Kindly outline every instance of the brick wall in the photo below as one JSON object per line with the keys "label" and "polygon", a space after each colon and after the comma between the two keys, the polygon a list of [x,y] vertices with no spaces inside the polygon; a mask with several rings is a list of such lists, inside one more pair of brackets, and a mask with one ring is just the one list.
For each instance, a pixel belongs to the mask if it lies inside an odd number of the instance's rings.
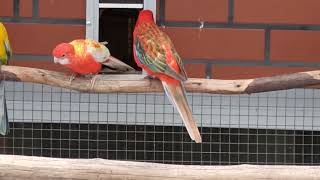
{"label": "brick wall", "polygon": [[[249,78],[258,77],[316,69],[320,60],[320,1],[316,0],[259,0],[160,0],[159,14],[159,18],[158,22],[170,36],[173,40],[178,51],[185,61],[189,76],[194,77],[202,77],[226,79]],[[203,22],[203,28],[200,30],[201,22]]]}
{"label": "brick wall", "polygon": [[18,65],[36,67],[47,69],[53,69],[60,70],[63,68],[52,63],[51,52],[55,45],[61,42],[67,42],[76,38],[85,38],[85,15],[86,7],[85,9],[86,1],[84,0],[41,0],[0,0],[0,21],[5,23],[8,31],[14,54],[12,61],[10,63],[14,65]]}
{"label": "brick wall", "polygon": [[[259,1],[251,0],[157,0],[158,8],[158,23],[172,38],[178,51],[185,61],[189,77],[202,77],[226,79],[263,77],[262,76],[317,69],[317,60],[320,60],[320,13],[319,8],[320,2],[316,0],[281,0],[263,0]],[[4,21],[8,29],[14,52],[14,57],[10,64],[60,70],[63,68],[52,63],[51,50],[57,43],[85,37],[85,0],[0,0],[0,21]],[[202,21],[204,27],[199,29]]]}

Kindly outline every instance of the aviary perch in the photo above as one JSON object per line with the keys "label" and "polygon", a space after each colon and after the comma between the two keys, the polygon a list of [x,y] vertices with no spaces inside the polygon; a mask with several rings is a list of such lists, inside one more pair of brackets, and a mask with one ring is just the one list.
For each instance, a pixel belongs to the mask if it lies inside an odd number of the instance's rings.
{"label": "aviary perch", "polygon": [[[69,80],[70,76],[64,73],[39,69],[14,66],[2,66],[1,76],[0,80],[16,81],[37,83],[60,87],[85,92],[108,93],[113,93],[117,92],[122,93],[138,93],[159,92],[163,91],[161,84],[158,80],[152,80],[144,79],[142,75],[131,74],[129,75],[113,75],[115,74],[101,75],[97,79],[94,88],[90,90],[90,78],[77,78],[70,84]],[[314,71],[302,72],[277,76],[253,79],[233,80],[201,79],[190,78],[185,84],[186,90],[189,92],[231,94],[246,94],[271,91],[307,87],[318,85],[320,84],[320,70]]]}
{"label": "aviary perch", "polygon": [[52,158],[38,157],[22,156],[0,155],[0,180],[22,180],[26,179],[49,180],[65,179],[80,180],[145,180],[149,179],[156,180],[165,180],[169,179],[174,180],[189,180],[193,179],[200,180],[250,180],[257,179],[274,180],[278,179],[285,180],[311,180],[320,178],[320,166],[289,166],[249,165],[219,166],[206,166],[174,165],[150,163],[139,162],[117,161],[98,159],[70,159]]}

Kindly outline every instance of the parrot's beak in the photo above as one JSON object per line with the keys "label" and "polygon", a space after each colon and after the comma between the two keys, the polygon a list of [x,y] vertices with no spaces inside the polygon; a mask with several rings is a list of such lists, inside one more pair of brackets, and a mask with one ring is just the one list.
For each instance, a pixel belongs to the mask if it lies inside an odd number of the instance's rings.
{"label": "parrot's beak", "polygon": [[58,58],[54,57],[54,63],[58,63]]}
{"label": "parrot's beak", "polygon": [[105,61],[107,62],[103,63],[105,65],[110,69],[109,72],[131,72],[135,71],[135,69],[128,65],[124,63],[120,60],[112,56],[108,56],[110,57]]}

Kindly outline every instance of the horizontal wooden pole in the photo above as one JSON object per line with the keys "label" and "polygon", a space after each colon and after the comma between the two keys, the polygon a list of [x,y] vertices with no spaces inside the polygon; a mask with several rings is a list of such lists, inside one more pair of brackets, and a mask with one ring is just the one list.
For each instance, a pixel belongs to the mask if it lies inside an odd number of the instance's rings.
{"label": "horizontal wooden pole", "polygon": [[[153,80],[145,79],[142,75],[134,74],[116,74],[98,75],[97,79],[93,88],[91,90],[91,77],[78,77],[70,84],[70,75],[65,73],[32,68],[13,66],[2,66],[0,80],[28,82],[37,83],[60,87],[84,92],[107,93],[138,93],[159,92],[163,91],[161,83],[157,80]],[[320,70],[314,71],[302,72],[277,76],[253,79],[233,80],[204,79],[190,78],[185,82],[185,87],[188,92],[227,94],[246,94],[270,91],[309,87],[316,88],[320,85]]]}
{"label": "horizontal wooden pole", "polygon": [[222,166],[206,166],[184,165],[174,165],[150,163],[138,162],[120,161],[97,159],[72,159],[52,158],[40,157],[22,156],[0,155],[0,180],[22,180],[26,179],[49,180],[65,179],[80,180],[148,180],[189,180],[193,179],[202,180],[252,180],[261,179],[274,180],[278,179],[285,180],[311,180],[320,179],[320,166],[282,166],[260,165],[244,165]]}

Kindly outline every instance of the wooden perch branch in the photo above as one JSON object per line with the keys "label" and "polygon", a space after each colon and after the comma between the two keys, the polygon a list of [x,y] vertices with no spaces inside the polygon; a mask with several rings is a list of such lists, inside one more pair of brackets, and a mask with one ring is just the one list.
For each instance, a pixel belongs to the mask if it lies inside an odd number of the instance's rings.
{"label": "wooden perch branch", "polygon": [[244,180],[263,179],[274,180],[278,179],[285,180],[303,180],[320,179],[320,166],[284,166],[252,165],[217,166],[201,166],[179,165],[174,165],[150,163],[106,160],[100,159],[70,159],[52,158],[38,157],[22,156],[0,155],[0,180],[22,180],[26,179],[49,180],[65,179],[80,180],[145,180],[149,179],[160,180],[165,180],[169,179],[174,180],[189,180],[193,179],[202,180]]}
{"label": "wooden perch branch", "polygon": [[[134,93],[157,92],[163,91],[161,84],[158,80],[152,80],[144,79],[142,75],[137,75],[133,74],[129,75],[116,75],[112,74],[104,75],[99,75],[96,81],[94,88],[90,90],[90,82],[91,78],[79,77],[70,83],[69,81],[70,75],[64,73],[45,70],[32,68],[13,66],[2,66],[1,76],[0,80],[16,81],[37,83],[60,87],[85,92],[108,93],[112,93],[116,92],[123,93]],[[309,87],[313,87],[320,84],[320,70],[312,71],[289,74],[277,76],[260,78],[254,79],[234,80],[199,79],[191,78],[185,82],[185,87],[188,92],[210,93],[231,94],[246,94],[287,89]]]}

